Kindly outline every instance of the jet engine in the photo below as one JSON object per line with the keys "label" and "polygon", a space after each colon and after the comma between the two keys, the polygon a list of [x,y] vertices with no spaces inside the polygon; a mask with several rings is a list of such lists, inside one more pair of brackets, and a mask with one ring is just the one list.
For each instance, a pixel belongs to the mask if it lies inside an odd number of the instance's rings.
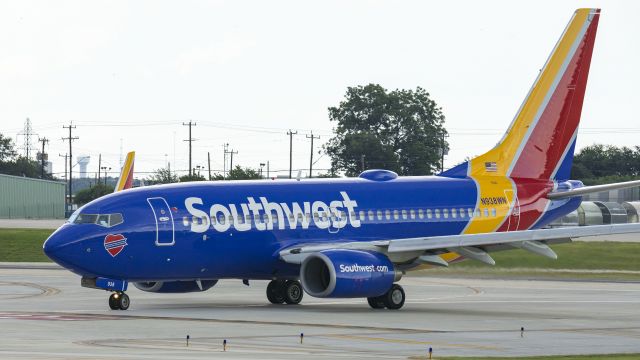
{"label": "jet engine", "polygon": [[142,291],[160,293],[179,293],[198,292],[205,291],[211,288],[216,284],[218,280],[192,280],[188,281],[171,281],[165,282],[161,281],[151,282],[138,282],[134,283],[134,286]]}
{"label": "jet engine", "polygon": [[389,290],[394,282],[399,280],[402,274],[396,271],[390,260],[383,254],[377,252],[345,249],[334,249],[321,251],[310,255],[303,261],[300,272],[300,280],[305,291],[310,295],[315,297],[344,298],[380,296]]}

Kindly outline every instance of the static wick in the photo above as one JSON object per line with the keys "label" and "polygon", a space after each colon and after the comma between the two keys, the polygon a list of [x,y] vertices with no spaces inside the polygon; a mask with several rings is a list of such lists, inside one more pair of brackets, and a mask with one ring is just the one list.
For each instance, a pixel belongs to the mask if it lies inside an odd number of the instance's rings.
{"label": "static wick", "polygon": [[223,351],[225,351],[226,353],[227,347],[227,341],[225,338],[223,341]]}
{"label": "static wick", "polygon": [[301,344],[303,343],[304,333],[300,333],[300,344]]}

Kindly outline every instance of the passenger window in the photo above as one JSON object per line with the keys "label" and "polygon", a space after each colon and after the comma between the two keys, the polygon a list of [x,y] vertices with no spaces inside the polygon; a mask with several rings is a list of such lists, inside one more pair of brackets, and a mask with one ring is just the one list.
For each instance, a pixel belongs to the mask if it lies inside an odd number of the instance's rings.
{"label": "passenger window", "polygon": [[473,210],[470,208],[467,209],[467,210],[469,218],[472,218],[473,216]]}
{"label": "passenger window", "polygon": [[212,216],[211,219],[211,221],[212,225],[216,225],[216,217]]}
{"label": "passenger window", "polygon": [[423,219],[424,218],[424,214],[423,209],[419,209],[418,211],[418,215],[419,219]]}
{"label": "passenger window", "polygon": [[225,223],[225,217],[223,215],[219,215],[218,218],[218,222],[222,225],[226,224]]}
{"label": "passenger window", "polygon": [[398,210],[393,210],[393,218],[396,220],[400,219],[399,218],[399,214]]}
{"label": "passenger window", "polygon": [[435,217],[439,219],[440,217],[440,211],[439,209],[435,209],[434,212],[435,213]]}
{"label": "passenger window", "polygon": [[189,226],[189,222],[188,217],[184,216],[183,219],[183,225],[186,226],[184,227]]}
{"label": "passenger window", "polygon": [[475,217],[481,217],[481,213],[480,209],[475,209]]}
{"label": "passenger window", "polygon": [[382,212],[381,210],[377,210],[376,212],[377,218],[378,220],[382,220]]}
{"label": "passenger window", "polygon": [[365,219],[365,212],[361,210],[360,212],[359,210],[359,219],[362,221],[366,220]]}
{"label": "passenger window", "polygon": [[451,212],[452,218],[457,218],[457,212],[455,208],[454,208],[450,210],[452,211]]}
{"label": "passenger window", "polygon": [[496,214],[496,209],[494,208],[492,208],[491,211],[492,216],[494,217],[498,216]]}
{"label": "passenger window", "polygon": [[410,217],[411,219],[415,219],[415,211],[416,210],[412,209],[410,211]]}
{"label": "passenger window", "polygon": [[247,215],[245,216],[246,220],[245,219],[246,223],[251,223],[251,215]]}
{"label": "passenger window", "polygon": [[449,217],[448,210],[449,209],[444,208],[446,209],[442,209],[443,215],[443,216],[445,219]]}
{"label": "passenger window", "polygon": [[488,217],[489,215],[488,209],[484,208],[486,209],[483,209],[484,217]]}
{"label": "passenger window", "polygon": [[408,215],[407,210],[403,210],[401,211],[402,215],[402,219],[405,220],[406,220]]}
{"label": "passenger window", "polygon": [[461,208],[459,210],[460,217],[463,218],[465,217],[465,209]]}
{"label": "passenger window", "polygon": [[314,217],[314,222],[317,222],[315,223],[319,222],[319,215],[316,211],[313,215]]}
{"label": "passenger window", "polygon": [[260,223],[260,214],[254,214],[254,221],[256,224]]}
{"label": "passenger window", "polygon": [[[428,209],[426,210],[427,214],[427,218],[430,219],[432,218],[432,210],[430,209]],[[438,216],[437,216],[439,219],[439,211],[437,211]]]}
{"label": "passenger window", "polygon": [[373,221],[374,219],[374,214],[372,210],[369,210],[367,213],[369,221]]}
{"label": "passenger window", "polygon": [[385,210],[385,216],[386,220],[390,220],[391,216],[391,214],[390,210]]}

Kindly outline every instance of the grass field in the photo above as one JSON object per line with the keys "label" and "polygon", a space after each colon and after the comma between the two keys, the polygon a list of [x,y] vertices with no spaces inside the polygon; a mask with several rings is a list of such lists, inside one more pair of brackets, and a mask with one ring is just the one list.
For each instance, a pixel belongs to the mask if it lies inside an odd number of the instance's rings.
{"label": "grass field", "polygon": [[[640,360],[640,354],[603,354],[601,355],[574,355],[552,356],[535,356],[513,357],[433,357],[433,360],[485,360],[588,360],[595,359],[618,360]],[[414,359],[428,359],[428,357],[415,357]]]}
{"label": "grass field", "polygon": [[0,243],[2,250],[0,250],[0,262],[41,262],[50,261],[42,251],[42,246],[47,237],[53,232],[53,230],[31,229],[0,229]]}
{"label": "grass field", "polygon": [[[600,279],[640,280],[640,269],[640,261],[636,261],[640,253],[640,243],[586,242],[567,243],[552,246],[558,255],[558,260],[552,260],[520,250],[505,251],[492,253],[492,257],[496,260],[496,266],[492,267],[476,261],[469,260],[443,268],[428,270],[427,274],[437,275],[490,276],[502,276],[507,275],[517,277],[522,276],[551,277],[555,278],[560,277]],[[0,253],[0,262],[37,262],[50,261],[42,252],[42,244],[53,230],[27,229],[0,229],[0,244],[2,245]],[[562,271],[558,269],[575,270],[588,270],[591,272],[575,273]],[[606,272],[601,270],[614,270],[614,272]]]}
{"label": "grass field", "polygon": [[[640,354],[604,354],[602,355],[580,355],[558,356],[523,357],[443,357],[445,358],[436,357],[432,358],[435,360],[439,359],[444,360],[590,360],[595,359],[618,360],[640,360]],[[420,359],[425,359],[424,357]]]}

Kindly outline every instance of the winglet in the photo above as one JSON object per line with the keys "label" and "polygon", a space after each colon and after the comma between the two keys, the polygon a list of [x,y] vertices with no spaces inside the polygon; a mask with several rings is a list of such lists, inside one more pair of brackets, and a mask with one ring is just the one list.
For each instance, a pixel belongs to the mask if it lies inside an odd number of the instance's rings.
{"label": "winglet", "polygon": [[113,192],[116,192],[131,188],[133,185],[133,172],[134,166],[135,152],[133,151],[128,153],[123,167],[122,167],[120,176],[115,188]]}

